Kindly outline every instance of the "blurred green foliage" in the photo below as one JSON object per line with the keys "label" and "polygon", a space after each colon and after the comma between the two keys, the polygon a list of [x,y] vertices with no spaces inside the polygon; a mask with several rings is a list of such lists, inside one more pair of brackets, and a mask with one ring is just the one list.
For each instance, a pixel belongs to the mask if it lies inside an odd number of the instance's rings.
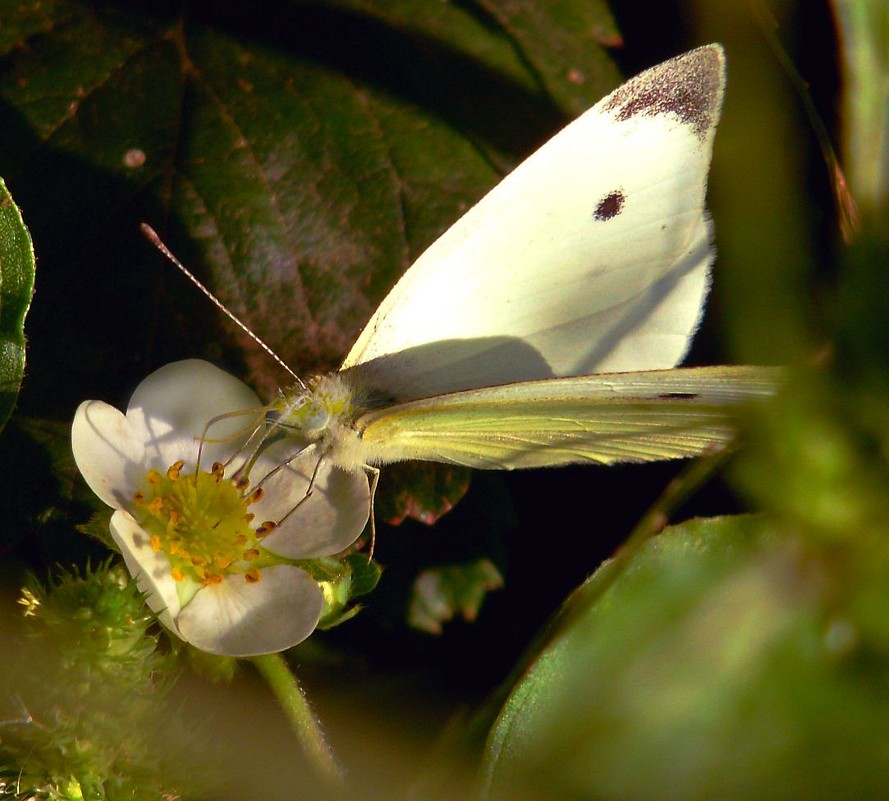
{"label": "blurred green foliage", "polygon": [[[609,52],[619,39],[609,10],[586,1],[441,3],[425,0],[258,3],[247,13],[209,3],[0,2],[0,114],[4,132],[0,170],[31,228],[39,258],[38,290],[28,323],[29,365],[18,411],[0,442],[9,477],[1,483],[4,603],[18,594],[23,570],[80,562],[103,549],[73,530],[93,512],[65,455],[68,420],[86,396],[120,402],[151,368],[177,357],[200,356],[222,362],[268,394],[284,379],[139,238],[138,222],[148,220],[228,305],[303,374],[335,366],[402,269],[501,174],[565,121],[618,82],[613,55],[631,72],[707,40],[725,43],[729,84],[710,192],[719,250],[711,308],[691,358],[788,364],[787,384],[774,405],[752,412],[744,450],[729,467],[731,490],[700,494],[682,514],[754,509],[755,515],[695,521],[668,528],[633,558],[584,579],[627,533],[677,468],[558,471],[526,476],[475,476],[467,497],[431,529],[412,521],[378,532],[377,554],[388,568],[360,616],[300,649],[304,673],[363,797],[398,798],[415,775],[418,751],[429,758],[416,797],[467,797],[479,760],[484,789],[492,798],[693,799],[885,797],[889,596],[887,536],[889,415],[885,151],[887,12],[881,2],[790,3],[754,3],[613,5],[628,48]],[[233,685],[180,697],[192,713],[227,715],[210,750],[236,768],[220,775],[223,797],[293,798],[302,779],[275,713],[241,676]],[[439,641],[408,632],[403,624],[414,576],[426,568],[487,559],[504,572],[506,587],[486,600],[476,624],[448,623]],[[445,474],[391,478],[385,517],[435,518],[458,500],[467,477]],[[476,701],[506,675],[541,623],[578,583],[565,612],[529,654],[489,737],[490,706],[470,724],[457,717],[436,752],[428,746],[457,704]],[[786,45],[821,113],[831,115],[837,83],[842,88],[842,119],[834,125],[847,183],[825,158],[773,43]],[[849,244],[836,223],[845,190],[860,203],[861,225]],[[25,312],[31,290],[16,294]]]}

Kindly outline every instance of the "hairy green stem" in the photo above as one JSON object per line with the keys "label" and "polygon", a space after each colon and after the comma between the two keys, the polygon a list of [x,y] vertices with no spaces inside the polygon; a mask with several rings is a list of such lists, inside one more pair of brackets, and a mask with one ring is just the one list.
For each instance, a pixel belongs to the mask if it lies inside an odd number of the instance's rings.
{"label": "hairy green stem", "polygon": [[338,764],[323,733],[319,722],[312,710],[305,693],[281,654],[253,656],[250,660],[263,677],[278,700],[296,735],[307,758],[320,774],[335,783],[340,784],[344,777],[342,769]]}

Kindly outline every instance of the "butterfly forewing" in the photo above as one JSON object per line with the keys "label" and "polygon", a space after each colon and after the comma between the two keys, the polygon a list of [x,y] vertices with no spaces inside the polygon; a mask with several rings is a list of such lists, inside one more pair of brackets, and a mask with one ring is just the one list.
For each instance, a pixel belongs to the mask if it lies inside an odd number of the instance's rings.
{"label": "butterfly forewing", "polygon": [[496,384],[591,373],[671,368],[683,357],[701,314],[711,261],[710,226],[704,209],[707,176],[724,85],[723,53],[713,44],[659,65],[627,82],[563,130],[509,175],[423,254],[382,303],[342,365],[356,383],[384,389],[393,399],[406,400]]}

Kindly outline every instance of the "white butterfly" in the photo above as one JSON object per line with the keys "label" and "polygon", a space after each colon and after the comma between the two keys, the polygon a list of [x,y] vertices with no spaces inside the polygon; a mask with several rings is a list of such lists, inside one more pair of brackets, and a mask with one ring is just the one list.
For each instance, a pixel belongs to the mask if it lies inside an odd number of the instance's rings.
{"label": "white butterfly", "polygon": [[700,319],[709,284],[712,227],[704,207],[707,177],[725,82],[724,53],[716,44],[696,49],[646,71],[616,89],[529,157],[419,257],[380,305],[337,372],[311,381],[275,403],[277,422],[301,435],[321,457],[348,471],[412,458],[500,470],[584,462],[646,461],[691,456],[732,437],[729,405],[774,391],[775,373],[761,368],[735,367],[672,369],[684,356]]}
{"label": "white butterfly", "polygon": [[529,157],[419,257],[378,308],[337,372],[301,383],[273,404],[268,418],[303,441],[305,450],[343,470],[356,471],[411,458],[477,467],[506,469],[590,462],[646,461],[693,456],[732,437],[731,405],[773,393],[777,377],[770,369],[743,367],[672,369],[683,358],[701,318],[713,257],[711,224],[705,209],[706,182],[725,83],[724,55],[720,44],[697,49],[649,69],[616,89]]}

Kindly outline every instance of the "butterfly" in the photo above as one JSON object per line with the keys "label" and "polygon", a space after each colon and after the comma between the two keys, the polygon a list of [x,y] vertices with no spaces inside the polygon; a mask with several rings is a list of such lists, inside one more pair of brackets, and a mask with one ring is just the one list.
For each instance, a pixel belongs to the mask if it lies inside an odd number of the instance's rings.
{"label": "butterfly", "polygon": [[740,366],[677,368],[701,319],[713,262],[712,226],[705,208],[707,178],[725,85],[725,57],[720,45],[711,43],[660,64],[627,81],[562,130],[513,171],[423,253],[380,304],[337,372],[299,383],[272,403],[265,418],[329,464],[347,471],[368,471],[375,479],[379,466],[412,458],[496,470],[582,463],[642,462],[694,456],[733,438],[732,409],[739,403],[773,394],[778,376],[768,368]]}
{"label": "butterfly", "polygon": [[645,71],[613,91],[530,156],[424,252],[381,303],[338,370],[283,395],[274,406],[275,422],[302,436],[324,458],[347,471],[410,459],[501,469],[550,466],[581,462],[647,461],[692,456],[733,436],[727,409],[736,402],[772,394],[776,375],[762,368],[734,366],[672,369],[684,356],[700,320],[710,281],[712,226],[705,209],[707,177],[726,79],[723,48],[715,44],[693,50]]}

